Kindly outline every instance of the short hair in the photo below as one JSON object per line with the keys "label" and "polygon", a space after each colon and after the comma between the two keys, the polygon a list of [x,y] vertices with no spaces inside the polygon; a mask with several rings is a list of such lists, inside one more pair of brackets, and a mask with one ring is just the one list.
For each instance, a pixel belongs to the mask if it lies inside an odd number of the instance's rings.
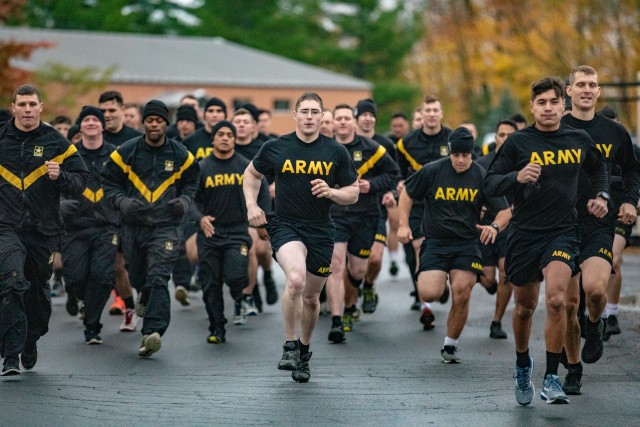
{"label": "short hair", "polygon": [[41,99],[40,92],[34,86],[28,85],[21,85],[14,91],[12,99],[14,103],[19,95],[21,96],[36,95],[39,102]]}
{"label": "short hair", "polygon": [[333,110],[332,113],[335,117],[335,112],[340,109],[348,109],[352,111],[353,114],[354,110],[350,105],[349,105],[345,103],[341,103],[341,104],[336,105]]}
{"label": "short hair", "polygon": [[267,115],[271,116],[271,111],[267,109],[259,109],[258,111],[259,115],[265,114],[269,114]]}
{"label": "short hair", "polygon": [[140,105],[136,103],[125,103],[124,106],[125,109],[133,108],[137,108],[140,112],[141,113],[142,113],[142,109]]}
{"label": "short hair", "polygon": [[498,122],[496,126],[496,131],[498,130],[501,125],[506,125],[510,126],[516,130],[517,132],[518,128],[516,122],[510,119],[503,119],[499,121]]}
{"label": "short hair", "polygon": [[526,125],[527,123],[526,118],[522,115],[523,114],[517,113],[513,115],[512,115],[509,120],[515,122],[516,124],[519,123],[523,123]]}
{"label": "short hair", "polygon": [[556,96],[564,100],[565,88],[565,84],[561,78],[554,76],[549,76],[541,79],[533,83],[531,87],[531,101],[541,94],[550,90],[553,90]]}
{"label": "short hair", "polygon": [[186,99],[192,99],[198,102],[198,103],[200,102],[198,98],[193,94],[186,94],[181,97],[179,102],[181,103]]}
{"label": "short hair", "polygon": [[605,106],[597,112],[599,114],[610,119],[614,120],[618,118],[618,115],[616,111],[613,107],[609,106]]}
{"label": "short hair", "polygon": [[237,117],[235,116],[245,115],[249,115],[253,121],[255,121],[253,116],[251,112],[248,109],[244,108],[241,107],[241,108],[236,109],[233,114],[233,118]]}
{"label": "short hair", "polygon": [[574,68],[569,75],[569,85],[573,84],[575,80],[575,75],[578,73],[582,73],[586,75],[595,75],[597,79],[598,74],[596,70],[592,67],[588,65],[581,65]]}
{"label": "short hair", "polygon": [[323,111],[323,102],[321,98],[317,93],[311,92],[307,92],[303,94],[297,99],[297,100],[295,104],[295,110],[297,111],[301,103],[306,100],[315,101],[319,103],[321,111],[322,109]]}
{"label": "short hair", "polygon": [[401,118],[408,121],[408,118],[404,112],[397,112],[392,115],[391,119],[400,118]]}
{"label": "short hair", "polygon": [[70,117],[63,115],[59,115],[54,118],[50,123],[53,127],[54,126],[58,124],[65,124],[72,125],[72,121]]}
{"label": "short hair", "polygon": [[440,98],[435,95],[431,94],[427,95],[426,95],[422,103],[429,104],[437,102],[440,102]]}
{"label": "short hair", "polygon": [[124,107],[124,103],[123,98],[121,93],[117,91],[106,91],[101,94],[99,98],[99,103],[102,103],[110,101],[116,101],[117,104]]}

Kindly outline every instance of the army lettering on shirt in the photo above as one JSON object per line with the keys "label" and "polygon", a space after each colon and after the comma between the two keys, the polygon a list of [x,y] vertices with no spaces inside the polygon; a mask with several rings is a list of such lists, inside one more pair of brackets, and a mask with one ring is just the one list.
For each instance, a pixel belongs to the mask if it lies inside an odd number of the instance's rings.
{"label": "army lettering on shirt", "polygon": [[483,185],[485,170],[476,163],[472,163],[470,169],[458,174],[453,167],[449,158],[444,158],[424,166],[417,172],[407,179],[405,188],[408,194],[413,200],[425,200],[425,213],[422,225],[423,232],[426,238],[451,239],[474,241],[478,239],[480,235],[476,227],[479,221],[481,209],[484,203],[499,211],[509,207],[505,197],[487,198],[484,192]]}
{"label": "army lettering on shirt", "polygon": [[[586,121],[576,118],[569,114],[562,117],[562,123],[572,128],[584,130],[593,140],[604,158],[607,169],[609,183],[611,183],[614,169],[622,176],[622,183],[624,194],[622,203],[629,203],[633,206],[637,206],[640,189],[640,164],[634,155],[633,144],[629,134],[623,126],[616,122],[600,115],[596,114],[592,120]],[[586,207],[588,200],[594,198],[596,195],[586,175],[582,173],[580,179],[578,190],[579,197],[577,207],[579,217],[590,217]],[[609,209],[608,220],[613,221],[617,214],[617,209]]]}
{"label": "army lettering on shirt", "polygon": [[[511,135],[498,152],[487,173],[485,180],[485,188],[489,195],[504,195],[514,191],[514,212],[510,224],[520,230],[531,231],[565,231],[573,226],[576,218],[575,209],[577,198],[578,178],[582,167],[590,178],[592,187],[595,192],[608,190],[607,175],[603,157],[593,141],[584,131],[572,129],[562,125],[558,130],[550,132],[539,131],[532,125]],[[517,173],[531,161],[542,165],[542,172],[537,183],[521,184],[517,182]]]}
{"label": "army lettering on shirt", "polygon": [[311,193],[311,181],[315,179],[322,179],[331,187],[336,188],[348,186],[354,183],[357,178],[357,174],[347,149],[333,139],[320,135],[315,141],[308,143],[301,141],[294,132],[269,141],[264,144],[253,160],[253,164],[256,170],[266,176],[274,173],[276,186],[275,209],[276,215],[289,219],[306,222],[330,222],[329,211],[332,201],[326,198],[318,198]]}
{"label": "army lettering on shirt", "polygon": [[196,160],[200,160],[209,156],[213,150],[211,133],[202,128],[197,130],[191,135],[182,141],[183,144],[191,154],[193,154]]}

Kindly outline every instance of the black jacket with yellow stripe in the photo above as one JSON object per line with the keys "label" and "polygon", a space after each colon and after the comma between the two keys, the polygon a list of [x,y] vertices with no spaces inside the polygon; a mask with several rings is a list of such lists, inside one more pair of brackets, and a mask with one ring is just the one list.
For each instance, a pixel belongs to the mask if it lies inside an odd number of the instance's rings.
{"label": "black jacket with yellow stripe", "polygon": [[82,142],[77,142],[75,146],[88,169],[90,174],[87,185],[81,194],[73,195],[63,194],[61,205],[71,202],[76,206],[69,215],[63,215],[65,230],[73,230],[112,225],[119,226],[121,222],[121,216],[119,210],[113,208],[104,196],[104,190],[102,184],[101,173],[112,153],[117,147],[105,141],[99,149],[91,150],[83,146]]}
{"label": "black jacket with yellow stripe", "polygon": [[145,206],[132,217],[123,216],[123,223],[148,226],[179,224],[182,217],[173,214],[168,202],[175,198],[181,198],[189,206],[192,202],[197,186],[199,167],[194,157],[182,144],[167,138],[161,147],[153,147],[145,142],[145,136],[143,135],[125,143],[112,152],[109,159],[102,172],[104,194],[114,208],[120,209],[122,201],[127,198],[133,198],[143,202]]}
{"label": "black jacket with yellow stripe", "polygon": [[[13,119],[0,128],[0,228],[20,231],[32,229],[49,236],[63,234],[63,226],[59,210],[60,193],[79,194],[85,189],[89,173],[76,148],[55,129],[42,123],[31,132],[23,132],[16,128]],[[53,161],[60,164],[60,174],[56,180],[52,180],[48,177],[46,161]]]}

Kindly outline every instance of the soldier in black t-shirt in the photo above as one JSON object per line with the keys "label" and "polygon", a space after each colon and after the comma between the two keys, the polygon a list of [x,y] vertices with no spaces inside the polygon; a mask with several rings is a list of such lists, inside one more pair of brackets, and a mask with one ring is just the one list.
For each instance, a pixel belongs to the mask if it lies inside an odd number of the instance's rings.
{"label": "soldier in black t-shirt", "polygon": [[[557,375],[565,333],[567,327],[565,305],[567,291],[571,277],[577,267],[575,258],[578,254],[579,236],[576,223],[575,210],[577,198],[578,177],[583,167],[589,176],[595,194],[607,190],[607,177],[603,157],[590,137],[583,131],[567,128],[560,123],[564,107],[564,84],[559,78],[547,77],[533,84],[531,98],[531,110],[535,118],[535,124],[511,135],[497,154],[486,175],[485,188],[489,195],[504,195],[515,191],[514,211],[510,227],[505,265],[507,280],[513,283],[516,304],[513,321],[517,358],[515,396],[519,404],[526,405],[533,401],[534,389],[531,379],[533,364],[528,347],[533,314],[537,305],[541,279],[545,279],[547,367],[540,397],[549,403],[568,403],[568,399],[559,382]],[[607,201],[600,197],[595,197],[587,202],[588,212],[596,217],[604,217],[607,212]]]}
{"label": "soldier in black t-shirt", "polygon": [[[197,242],[200,265],[200,280],[202,284],[204,302],[209,318],[209,328],[210,334],[207,341],[213,344],[225,342],[226,338],[224,309],[223,284],[227,283],[235,303],[235,313],[234,324],[237,318],[244,320],[242,309],[243,290],[248,282],[248,259],[249,249],[252,243],[249,235],[245,201],[242,189],[244,173],[250,161],[235,152],[236,127],[231,123],[222,120],[212,128],[213,138],[213,150],[211,155],[199,162],[200,168],[199,185],[195,195],[194,204],[189,216],[201,226],[197,236]],[[268,194],[265,186],[266,203],[269,204]]]}
{"label": "soldier in black t-shirt", "polygon": [[182,141],[183,145],[194,155],[197,160],[207,157],[213,149],[211,145],[212,137],[211,131],[213,126],[222,120],[226,120],[227,116],[227,107],[223,100],[216,97],[212,97],[206,102],[204,109],[204,127],[198,129],[191,135]]}
{"label": "soldier in black t-shirt", "polygon": [[478,275],[483,275],[479,243],[494,243],[499,231],[490,225],[479,225],[482,206],[487,204],[497,211],[509,211],[509,206],[505,198],[488,199],[485,195],[483,185],[485,170],[471,160],[474,143],[472,135],[467,129],[461,127],[450,133],[448,145],[449,158],[444,158],[424,166],[407,180],[405,190],[401,195],[399,203],[400,221],[398,236],[401,242],[406,243],[414,238],[408,221],[413,200],[424,200],[425,210],[422,228],[425,238],[421,246],[418,281],[419,298],[425,302],[420,320],[426,330],[433,329],[434,316],[429,305],[442,295],[448,275],[454,296],[447,323],[447,333],[441,355],[445,363],[458,363],[460,359],[457,350],[459,337],[467,320],[469,299]]}
{"label": "soldier in black t-shirt", "polygon": [[[335,137],[348,151],[358,172],[360,195],[358,202],[352,205],[332,205],[331,214],[336,226],[336,233],[331,264],[332,275],[327,279],[327,291],[331,308],[332,324],[328,340],[337,343],[344,341],[344,332],[352,331],[354,315],[361,285],[365,276],[372,245],[376,236],[380,214],[380,195],[394,188],[397,184],[399,173],[397,166],[385,148],[369,138],[356,134],[356,125],[353,108],[346,104],[339,104],[333,109]],[[372,284],[365,281],[363,312],[371,312],[367,307],[367,292],[375,307],[377,296],[373,290]]]}
{"label": "soldier in black t-shirt", "polygon": [[[480,282],[490,294],[496,294],[495,312],[490,327],[490,338],[507,339],[507,334],[502,328],[501,321],[512,295],[512,285],[506,281],[504,265],[506,254],[506,248],[507,232],[501,232],[495,243],[481,246],[484,276],[480,277]],[[502,120],[497,124],[495,140],[495,150],[479,158],[476,162],[487,170],[495,157],[496,152],[500,149],[509,135],[517,131],[517,124],[509,120]],[[498,217],[495,211],[487,209],[480,224],[493,226],[500,231],[505,231],[502,223],[503,219]],[[511,206],[513,202],[513,194],[507,194],[507,200]],[[499,271],[499,277],[496,281],[496,267]],[[508,212],[509,219],[512,214]]]}
{"label": "soldier in black t-shirt", "polygon": [[[424,99],[420,112],[422,119],[422,127],[411,132],[406,137],[399,140],[397,144],[398,162],[403,180],[405,180],[424,165],[449,155],[447,141],[451,130],[442,125],[443,113],[439,98],[428,94]],[[412,242],[405,244],[405,259],[412,274],[415,291],[415,300],[412,306],[412,310],[420,310],[421,307],[417,290],[415,276],[417,272],[418,256],[423,239],[421,228],[422,221],[424,214],[424,203],[416,200],[412,208],[409,220],[413,238]],[[446,286],[440,302],[447,302],[449,294],[449,290]],[[396,192],[400,195],[404,187],[404,181],[401,181]]]}
{"label": "soldier in black t-shirt", "polygon": [[[311,336],[319,315],[319,296],[329,274],[333,242],[334,226],[328,212],[332,203],[345,205],[356,203],[359,193],[356,170],[346,149],[334,140],[319,134],[319,126],[323,110],[322,99],[316,93],[304,93],[296,102],[294,115],[297,131],[269,141],[262,148],[246,170],[243,187],[247,204],[249,224],[257,227],[266,225],[274,252],[274,257],[285,273],[286,285],[282,300],[286,342],[283,347],[283,356],[277,368],[292,371],[292,378],[298,382],[306,382],[310,379],[309,361],[311,354],[309,348]],[[275,211],[267,217],[256,202],[262,176],[275,174]],[[296,341],[297,327],[300,327],[300,336]]]}
{"label": "soldier in black t-shirt", "polygon": [[[633,144],[626,129],[619,124],[595,113],[595,106],[600,93],[597,71],[589,66],[584,65],[574,68],[570,75],[567,93],[572,99],[572,111],[563,117],[562,123],[570,127],[586,131],[604,156],[610,181],[615,166],[621,176],[618,180],[622,191],[622,203],[612,206],[607,216],[602,219],[594,218],[586,209],[587,201],[596,196],[587,178],[583,175],[579,183],[577,211],[581,235],[580,252],[577,262],[582,274],[573,278],[567,294],[567,334],[565,345],[569,370],[563,387],[568,394],[580,394],[582,371],[581,357],[585,363],[595,363],[602,356],[604,349],[602,333],[604,323],[601,319],[607,304],[607,288],[612,272],[611,267],[614,255],[613,245],[616,225],[629,226],[636,220],[636,209],[640,188],[640,164],[633,153]],[[588,308],[588,314],[580,326],[576,314],[579,298],[579,280],[583,287]],[[585,337],[585,343],[580,355],[580,327]],[[617,245],[618,258],[624,245]],[[609,199],[609,191],[600,194]],[[584,306],[578,314],[584,317]]]}

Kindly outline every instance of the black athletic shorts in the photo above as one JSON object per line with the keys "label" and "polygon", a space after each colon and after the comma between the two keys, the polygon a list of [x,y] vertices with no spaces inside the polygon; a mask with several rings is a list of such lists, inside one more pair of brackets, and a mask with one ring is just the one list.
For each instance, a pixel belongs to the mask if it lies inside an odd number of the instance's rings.
{"label": "black athletic shorts", "polygon": [[635,227],[635,222],[632,224],[624,224],[618,221],[616,221],[614,229],[615,234],[621,236],[625,239],[626,245],[627,246],[629,245],[632,232],[634,225]]}
{"label": "black athletic shorts", "polygon": [[376,234],[375,232],[374,242],[379,242],[386,246],[387,244],[387,221],[386,214],[385,216],[381,216],[378,220]]}
{"label": "black athletic shorts", "polygon": [[579,233],[577,225],[567,231],[539,232],[532,233],[512,229],[508,235],[507,244],[507,252],[505,262],[506,280],[517,286],[523,286],[535,282],[543,281],[542,269],[552,261],[562,261],[571,268],[572,273],[577,271],[576,257],[579,253]]}
{"label": "black athletic shorts", "polygon": [[361,258],[366,259],[370,256],[371,249],[378,226],[378,216],[366,216],[354,214],[352,215],[340,216],[333,218],[335,225],[335,242],[347,242],[347,252],[352,255]]}
{"label": "black athletic shorts", "polygon": [[580,233],[580,253],[577,259],[576,263],[578,267],[586,260],[593,257],[601,257],[612,265],[612,250],[614,235],[615,233],[613,227],[595,219],[585,218],[578,221]]}
{"label": "black athletic shorts", "polygon": [[292,241],[298,241],[303,243],[307,249],[306,264],[306,268],[309,273],[322,277],[327,277],[331,274],[330,267],[334,243],[335,227],[333,222],[323,223],[305,223],[298,221],[294,221],[278,217],[273,213],[268,213],[267,218],[268,222],[265,226],[270,238],[273,254],[273,258],[277,260],[277,251],[285,244]]}
{"label": "black athletic shorts", "polygon": [[443,239],[425,239],[422,244],[420,250],[420,259],[419,272],[437,270],[448,272],[452,270],[464,270],[473,272],[479,275],[483,275],[483,269],[481,255],[479,245],[479,241],[462,241]]}
{"label": "black athletic shorts", "polygon": [[509,228],[499,233],[495,242],[491,244],[485,245],[481,242],[479,243],[482,259],[483,266],[498,266],[499,259],[506,257],[507,239],[508,232]]}

